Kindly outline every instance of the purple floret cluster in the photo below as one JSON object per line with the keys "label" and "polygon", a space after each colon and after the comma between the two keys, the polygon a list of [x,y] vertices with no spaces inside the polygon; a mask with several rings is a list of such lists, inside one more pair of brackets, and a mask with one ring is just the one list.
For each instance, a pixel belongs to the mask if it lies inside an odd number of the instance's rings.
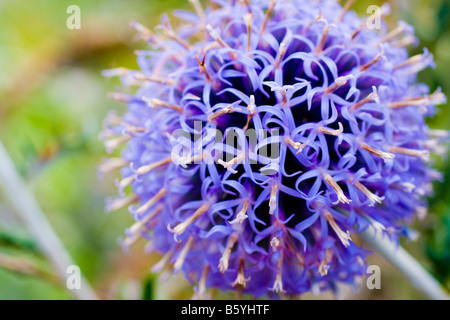
{"label": "purple floret cluster", "polygon": [[407,226],[416,217],[421,219],[427,210],[425,197],[432,192],[431,184],[440,175],[430,167],[430,152],[444,153],[441,142],[448,132],[428,129],[424,118],[433,114],[435,105],[445,102],[445,96],[438,90],[433,93],[416,79],[418,71],[434,65],[430,52],[410,57],[405,47],[417,44],[411,27],[402,21],[389,31],[382,17],[389,13],[389,6],[380,7],[376,17],[360,18],[350,8],[351,0],[343,6],[334,0],[293,0],[213,1],[204,9],[197,0],[191,0],[194,12],[175,11],[176,25],[166,16],[154,32],[136,22],[131,25],[151,49],[136,51],[139,70],[119,68],[106,71],[105,76],[120,76],[125,91],[110,94],[111,98],[127,103],[125,115],[110,114],[106,120],[104,134],[108,151],[121,147],[120,156],[107,160],[101,167],[102,173],[120,169],[122,177],[117,183],[121,196],[107,200],[107,210],[113,210],[128,206],[136,223],[126,230],[126,236],[121,242],[125,249],[140,238],[148,239],[148,251],[157,251],[163,258],[152,270],[170,274],[180,272],[195,286],[196,298],[206,298],[208,288],[237,291],[255,296],[287,296],[336,288],[339,282],[354,284],[366,271],[366,251],[353,242],[354,235],[371,226],[393,241],[415,235]]}

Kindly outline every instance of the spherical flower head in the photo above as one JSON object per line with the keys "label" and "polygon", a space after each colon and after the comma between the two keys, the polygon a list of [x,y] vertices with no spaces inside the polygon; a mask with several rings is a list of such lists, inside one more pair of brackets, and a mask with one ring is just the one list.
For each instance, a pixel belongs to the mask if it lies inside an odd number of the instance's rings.
{"label": "spherical flower head", "polygon": [[108,201],[108,210],[127,206],[137,222],[128,229],[122,243],[125,249],[141,237],[148,240],[148,249],[162,254],[162,260],[152,269],[168,274],[182,272],[195,287],[195,298],[206,298],[208,287],[257,295],[286,296],[336,288],[339,282],[355,284],[358,277],[365,274],[367,252],[353,243],[353,236],[371,225],[393,241],[412,232],[406,227],[416,216],[422,219],[426,209],[425,196],[431,193],[431,182],[440,176],[429,165],[430,152],[443,152],[440,141],[447,137],[447,132],[430,130],[425,123],[426,116],[433,114],[434,106],[446,100],[440,90],[430,94],[428,87],[417,82],[416,75],[422,69],[434,65],[430,53],[409,57],[405,47],[416,42],[412,28],[402,21],[390,32],[381,18],[390,11],[385,5],[377,13],[381,21],[379,29],[374,29],[369,18],[359,18],[350,8],[351,0],[343,8],[337,1],[275,0],[235,1],[216,0],[205,10],[197,0],[191,0],[195,12],[176,11],[177,27],[165,16],[155,32],[137,23],[131,25],[151,49],[137,51],[139,70],[117,69],[105,71],[106,76],[120,76],[127,93],[111,93],[111,98],[127,103],[128,110],[122,117],[112,113],[107,119],[105,133],[107,150],[124,145],[120,157],[108,160],[101,168],[102,172],[121,169],[122,179],[117,182],[121,196]]}

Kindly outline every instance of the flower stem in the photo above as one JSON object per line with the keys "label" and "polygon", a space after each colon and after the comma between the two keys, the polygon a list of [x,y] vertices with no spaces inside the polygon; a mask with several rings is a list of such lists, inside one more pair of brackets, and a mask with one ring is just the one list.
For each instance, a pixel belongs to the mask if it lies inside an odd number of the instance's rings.
{"label": "flower stem", "polygon": [[387,237],[383,237],[379,232],[377,233],[373,227],[369,227],[365,232],[361,233],[363,240],[369,245],[379,254],[396,268],[410,281],[412,285],[424,294],[428,298],[434,300],[449,300],[450,296],[445,292],[439,282],[425,270],[421,264],[416,260],[403,248],[390,241]]}
{"label": "flower stem", "polygon": [[[59,238],[46,218],[33,195],[28,189],[26,184],[16,170],[13,162],[0,141],[0,193],[16,214],[18,214],[37,242],[41,250],[52,264],[59,275],[65,284],[70,275],[67,271],[69,266],[74,265],[72,259]],[[74,289],[69,291],[77,298],[83,300],[93,300],[98,299],[88,282],[81,276],[80,283],[81,281],[80,289]]]}

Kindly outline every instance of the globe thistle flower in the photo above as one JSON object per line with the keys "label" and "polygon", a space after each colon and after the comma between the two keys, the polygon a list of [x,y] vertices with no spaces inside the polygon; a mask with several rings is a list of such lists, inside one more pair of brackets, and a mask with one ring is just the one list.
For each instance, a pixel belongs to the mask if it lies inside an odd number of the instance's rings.
{"label": "globe thistle flower", "polygon": [[[308,1],[298,0],[213,1],[205,10],[197,0],[190,0],[196,12],[175,11],[174,15],[182,21],[175,27],[166,15],[155,32],[135,22],[130,25],[152,49],[136,51],[140,70],[116,69],[106,71],[105,76],[119,76],[127,91],[109,94],[111,98],[126,103],[129,109],[122,117],[112,113],[106,120],[104,135],[108,152],[124,145],[119,157],[108,160],[101,167],[102,173],[121,169],[122,180],[116,182],[121,196],[108,200],[107,209],[113,210],[128,206],[136,223],[128,229],[121,243],[125,249],[141,237],[147,239],[149,251],[156,250],[163,258],[153,269],[168,274],[182,272],[195,287],[196,298],[205,298],[207,288],[237,291],[254,295],[295,295],[310,291],[335,289],[339,282],[354,284],[358,276],[364,275],[367,252],[353,242],[353,236],[371,225],[394,241],[413,234],[407,226],[415,217],[422,218],[426,211],[425,196],[431,193],[431,182],[440,176],[429,165],[430,152],[443,152],[440,141],[447,138],[447,132],[430,130],[424,121],[445,98],[439,90],[431,94],[427,85],[417,83],[416,76],[421,69],[434,66],[432,56],[426,49],[422,55],[409,57],[405,47],[416,43],[412,27],[403,22],[390,32],[383,21],[379,30],[373,30],[350,9],[352,0],[342,6],[335,0]],[[386,5],[380,9],[380,17],[390,13]]]}

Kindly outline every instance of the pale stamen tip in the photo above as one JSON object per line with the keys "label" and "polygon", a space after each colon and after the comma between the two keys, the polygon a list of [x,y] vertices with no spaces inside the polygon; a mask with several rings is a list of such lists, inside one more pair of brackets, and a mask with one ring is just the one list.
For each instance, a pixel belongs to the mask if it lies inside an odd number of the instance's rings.
{"label": "pale stamen tip", "polygon": [[325,212],[325,217],[329,224],[335,232],[341,242],[344,246],[345,247],[349,247],[350,245],[350,241],[352,241],[349,231],[344,232],[338,225],[330,212]]}

